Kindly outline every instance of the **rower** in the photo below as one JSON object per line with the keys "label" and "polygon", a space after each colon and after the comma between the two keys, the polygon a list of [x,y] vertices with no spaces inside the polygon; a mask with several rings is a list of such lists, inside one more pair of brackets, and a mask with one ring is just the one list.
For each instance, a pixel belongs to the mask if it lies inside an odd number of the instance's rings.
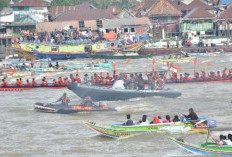
{"label": "rower", "polygon": [[94,106],[95,105],[92,100],[90,96],[86,95],[82,101],[80,105],[83,106]]}
{"label": "rower", "polygon": [[70,74],[70,78],[72,82],[75,82],[76,81],[73,75],[74,74]]}
{"label": "rower", "polygon": [[122,124],[126,126],[130,126],[134,125],[133,119],[132,121],[131,119],[131,115],[129,114],[126,116],[127,118],[126,122],[125,122]]}
{"label": "rower", "polygon": [[174,72],[173,71],[171,79],[173,83],[174,82],[177,82],[177,74],[178,73]]}
{"label": "rower", "polygon": [[202,71],[201,79],[205,81],[206,80],[207,80],[206,74],[205,71]]}
{"label": "rower", "polygon": [[68,104],[70,101],[70,99],[68,98],[66,93],[64,93],[62,97],[57,100],[56,102],[60,102],[61,100],[62,105],[68,105]]}
{"label": "rower", "polygon": [[113,72],[113,79],[116,80],[117,80],[117,76],[118,77],[115,70]]}
{"label": "rower", "polygon": [[33,78],[32,81],[32,85],[34,88],[37,84],[35,80],[35,78]]}
{"label": "rower", "polygon": [[84,77],[84,84],[88,84],[89,82],[88,74],[85,74]]}
{"label": "rower", "polygon": [[55,86],[59,86],[59,83],[55,80],[57,79],[53,79],[53,85]]}
{"label": "rower", "polygon": [[227,79],[227,73],[226,75],[227,68],[224,68],[222,76],[222,79]]}
{"label": "rower", "polygon": [[77,83],[81,83],[82,82],[81,79],[77,73],[76,76],[76,81]]}
{"label": "rower", "polygon": [[189,111],[189,115],[187,115],[183,114],[183,116],[189,120],[198,120],[199,119],[197,115],[194,111],[193,108],[190,108]]}
{"label": "rower", "polygon": [[29,82],[29,79],[26,80],[27,86],[27,87],[31,87],[32,85],[33,84]]}
{"label": "rower", "polygon": [[180,74],[180,81],[183,82],[184,82],[184,78],[182,74]]}
{"label": "rower", "polygon": [[2,79],[2,83],[1,87],[8,87],[8,85],[9,85],[7,81],[4,80],[6,79]]}
{"label": "rower", "polygon": [[21,77],[19,80],[19,86],[22,87],[23,86],[23,82]]}
{"label": "rower", "polygon": [[100,77],[95,73],[94,72],[94,77],[95,83],[99,84],[100,82]]}
{"label": "rower", "polygon": [[48,86],[48,83],[45,77],[42,79],[42,81],[41,86],[46,87],[44,86]]}
{"label": "rower", "polygon": [[221,80],[221,78],[220,71],[217,71],[217,75],[216,78],[217,80]]}
{"label": "rower", "polygon": [[230,79],[232,78],[232,69],[230,69],[228,74],[227,78]]}
{"label": "rower", "polygon": [[147,75],[148,81],[148,83],[149,89],[154,90],[154,84],[153,83],[155,78],[153,77],[153,73],[151,73]]}
{"label": "rower", "polygon": [[130,78],[128,82],[128,85],[127,85],[129,89],[135,89],[136,88],[135,85],[134,75],[132,74],[130,74]]}
{"label": "rower", "polygon": [[67,77],[64,79],[64,85],[67,86],[68,86],[70,82]]}
{"label": "rower", "polygon": [[64,82],[62,78],[60,76],[58,79],[58,83],[60,86],[64,84]]}
{"label": "rower", "polygon": [[173,121],[174,122],[179,122],[180,120],[178,116],[179,115],[175,115]]}
{"label": "rower", "polygon": [[57,60],[55,67],[58,69],[59,68],[59,64]]}
{"label": "rower", "polygon": [[90,81],[91,85],[95,85],[96,82],[95,81],[94,76],[91,76],[91,80]]}
{"label": "rower", "polygon": [[200,81],[201,80],[200,75],[198,72],[195,72],[195,79],[196,81]]}
{"label": "rower", "polygon": [[138,79],[138,89],[140,90],[144,90],[144,80],[142,74],[140,72]]}
{"label": "rower", "polygon": [[187,81],[191,81],[193,79],[191,78],[189,73],[184,73],[184,80]]}

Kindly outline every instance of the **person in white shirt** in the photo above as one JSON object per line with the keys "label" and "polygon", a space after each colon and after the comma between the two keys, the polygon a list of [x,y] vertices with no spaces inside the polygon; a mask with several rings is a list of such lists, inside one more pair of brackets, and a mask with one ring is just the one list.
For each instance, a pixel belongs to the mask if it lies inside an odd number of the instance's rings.
{"label": "person in white shirt", "polygon": [[142,120],[140,123],[140,125],[148,125],[149,123],[147,119],[147,115],[143,115]]}

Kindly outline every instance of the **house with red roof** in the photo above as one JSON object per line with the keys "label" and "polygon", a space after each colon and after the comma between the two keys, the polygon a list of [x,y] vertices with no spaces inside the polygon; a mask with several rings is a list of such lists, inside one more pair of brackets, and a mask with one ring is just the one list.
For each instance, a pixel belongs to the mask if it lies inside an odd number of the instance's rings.
{"label": "house with red roof", "polygon": [[232,5],[228,5],[230,6],[227,6],[225,10],[223,10],[225,11],[221,13],[217,19],[218,19],[216,23],[217,33],[218,36],[223,36],[230,37],[232,34]]}
{"label": "house with red roof", "polygon": [[188,32],[190,33],[191,31],[191,34],[200,35],[202,34],[211,35],[215,34],[214,20],[216,19],[214,15],[207,10],[202,7],[197,7],[193,9],[185,16],[183,18],[180,25],[180,32],[184,32],[183,33]]}
{"label": "house with red roof", "polygon": [[[155,36],[159,37],[164,38],[164,33],[165,31],[166,33],[165,34],[169,34],[170,36],[174,36],[178,35],[179,27],[178,23],[180,22],[182,14],[181,10],[180,10],[173,5],[169,0],[143,0],[141,3],[132,10],[132,14],[137,17],[148,17],[153,25],[153,27],[156,32],[156,33],[152,35]],[[162,34],[162,37],[161,36],[160,34]]]}

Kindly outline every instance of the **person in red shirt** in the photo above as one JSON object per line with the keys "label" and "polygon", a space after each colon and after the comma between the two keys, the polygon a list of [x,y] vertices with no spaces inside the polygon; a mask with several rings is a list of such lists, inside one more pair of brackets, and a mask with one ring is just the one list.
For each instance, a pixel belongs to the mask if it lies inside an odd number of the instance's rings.
{"label": "person in red shirt", "polygon": [[82,82],[81,79],[77,73],[76,76],[76,81],[77,83],[81,83]]}
{"label": "person in red shirt", "polygon": [[32,82],[31,84],[28,79],[26,81],[27,85],[25,86],[30,87],[32,86]]}
{"label": "person in red shirt", "polygon": [[33,78],[32,81],[32,85],[34,88],[37,84],[35,80],[35,78]]}
{"label": "person in red shirt", "polygon": [[217,80],[221,80],[221,78],[220,71],[217,71],[217,77],[216,75]]}
{"label": "person in red shirt", "polygon": [[176,82],[177,80],[177,74],[178,73],[174,72],[173,71],[172,76],[171,78],[173,82]]}
{"label": "person in red shirt", "polygon": [[232,69],[230,69],[228,74],[227,78],[230,79],[232,78]]}
{"label": "person in red shirt", "polygon": [[44,79],[43,77],[42,81],[41,86],[48,86],[48,83],[45,77]]}
{"label": "person in red shirt", "polygon": [[16,81],[15,86],[19,86],[19,79],[16,79]]}
{"label": "person in red shirt", "polygon": [[90,80],[91,85],[95,85],[96,81],[95,83],[95,80],[93,76],[91,76],[91,82]]}
{"label": "person in red shirt", "polygon": [[67,77],[64,79],[64,85],[67,86],[68,86],[70,82]]}
{"label": "person in red shirt", "polygon": [[60,77],[59,76],[58,83],[59,85],[63,85],[64,83],[63,79]]}
{"label": "person in red shirt", "polygon": [[184,78],[182,74],[180,74],[180,81],[183,82],[184,82]]}
{"label": "person in red shirt", "polygon": [[198,72],[195,72],[195,79],[196,81],[200,81],[201,80],[200,75]]}
{"label": "person in red shirt", "polygon": [[4,87],[8,87],[9,85],[7,81],[4,80],[6,79],[2,79],[2,85],[0,86]]}
{"label": "person in red shirt", "polygon": [[23,82],[21,77],[19,80],[19,86],[22,87],[23,86]]}
{"label": "person in red shirt", "polygon": [[109,74],[108,72],[106,78],[106,79],[111,81],[112,79],[112,78]]}
{"label": "person in red shirt", "polygon": [[113,72],[113,79],[116,80],[118,76],[116,73],[115,69]]}
{"label": "person in red shirt", "polygon": [[207,77],[205,71],[202,71],[201,78],[201,80],[205,81],[206,79],[207,81]]}
{"label": "person in red shirt", "polygon": [[227,79],[227,73],[226,75],[227,68],[226,68],[223,70],[222,79]]}
{"label": "person in red shirt", "polygon": [[76,80],[73,75],[74,74],[70,74],[70,78],[72,82],[75,82]]}
{"label": "person in red shirt", "polygon": [[94,79],[95,83],[100,83],[100,78],[95,72],[94,74]]}
{"label": "person in red shirt", "polygon": [[184,76],[184,80],[187,81],[191,81],[193,79],[191,78],[189,73],[185,73]]}

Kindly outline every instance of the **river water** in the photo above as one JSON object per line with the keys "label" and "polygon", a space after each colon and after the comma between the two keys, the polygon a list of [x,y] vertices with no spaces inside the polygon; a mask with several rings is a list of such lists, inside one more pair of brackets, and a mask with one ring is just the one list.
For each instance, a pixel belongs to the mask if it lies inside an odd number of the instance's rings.
{"label": "river water", "polygon": [[[157,97],[132,99],[127,101],[107,102],[109,106],[117,109],[117,112],[82,113],[67,115],[42,113],[36,112],[33,108],[34,102],[54,102],[61,96],[63,92],[67,92],[69,96],[72,100],[80,100],[72,92],[67,89],[52,90],[50,89],[40,89],[17,92],[0,92],[0,156],[3,157],[39,157],[44,156],[48,157],[59,156],[69,157],[86,156],[194,156],[183,150],[170,141],[167,137],[171,136],[184,138],[186,142],[197,144],[203,143],[206,139],[206,135],[175,135],[158,133],[138,135],[133,137],[122,139],[113,139],[101,136],[96,132],[88,128],[83,124],[83,120],[95,121],[99,123],[108,125],[125,121],[125,115],[130,113],[134,121],[140,120],[143,114],[147,114],[150,121],[154,115],[159,115],[164,118],[168,113],[171,117],[183,113],[187,113],[190,107],[194,108],[198,115],[218,120],[218,126],[231,126],[231,103],[232,98],[231,93],[232,85],[229,81],[224,83],[191,83],[166,85],[170,87],[176,88],[182,92],[182,96],[175,99]],[[130,64],[126,65],[124,60],[115,61],[117,64],[117,70],[126,72],[131,71],[135,72],[140,71],[150,71],[151,67],[151,59],[139,59],[137,60],[131,60]],[[201,58],[202,62],[202,68],[205,68],[205,60],[210,61],[211,65],[209,71],[214,71],[223,70],[223,67],[232,68],[232,54],[226,54],[225,56],[208,58]],[[193,73],[194,66],[193,63],[182,64],[183,71]],[[77,60],[78,63],[86,63],[91,60]],[[162,65],[156,64],[156,69]],[[81,75],[85,74],[80,70]],[[199,65],[196,70],[200,69]]]}

